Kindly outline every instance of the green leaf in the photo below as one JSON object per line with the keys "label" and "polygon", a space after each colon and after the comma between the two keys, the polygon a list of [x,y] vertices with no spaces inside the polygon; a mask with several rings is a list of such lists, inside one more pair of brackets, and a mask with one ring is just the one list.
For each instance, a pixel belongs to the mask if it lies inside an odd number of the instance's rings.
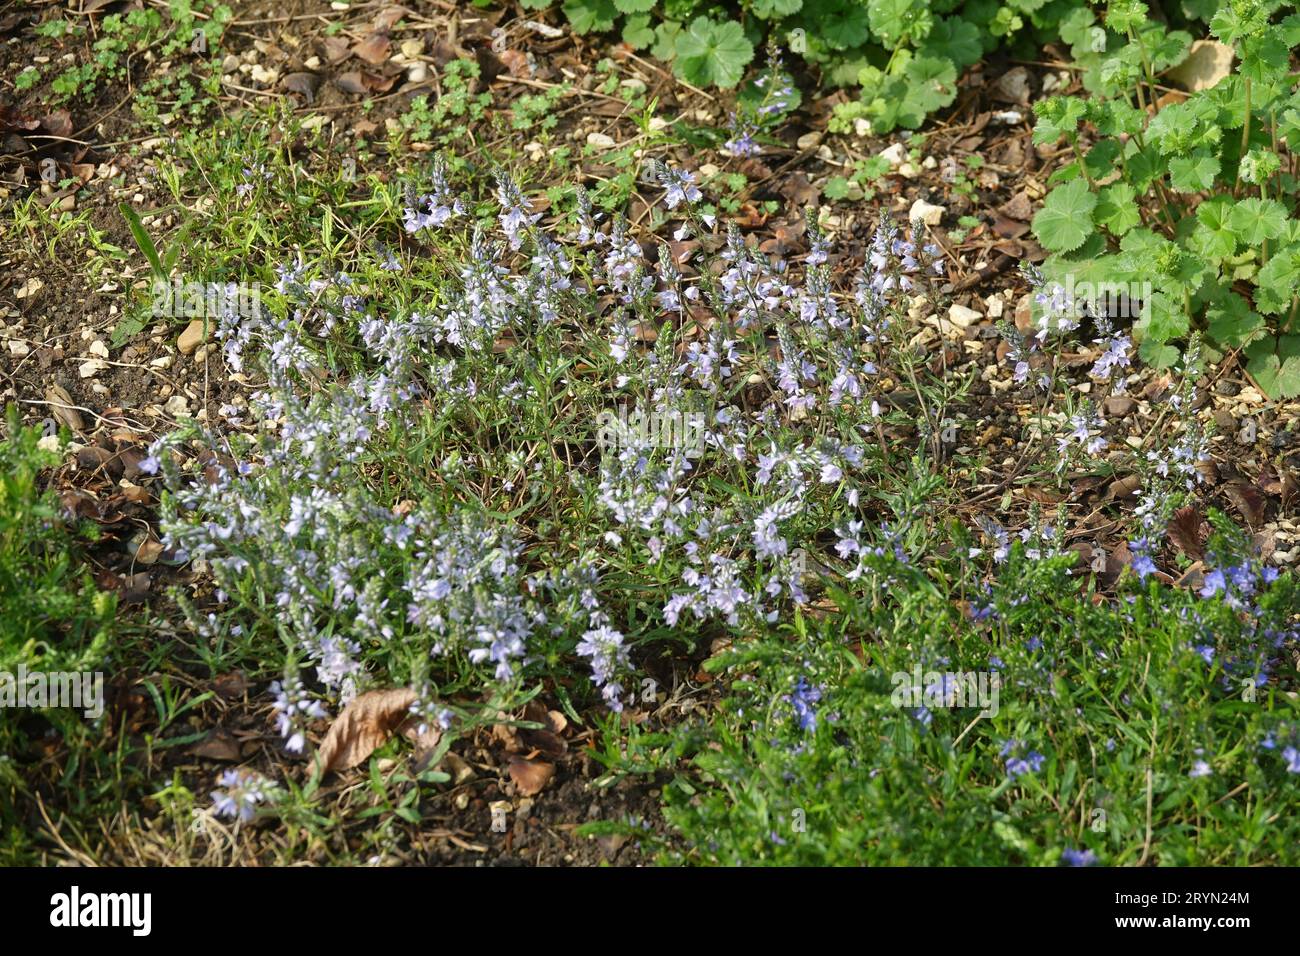
{"label": "green leaf", "polygon": [[903,72],[908,84],[907,99],[912,110],[927,114],[951,104],[955,98],[957,75],[955,66],[949,60],[919,55],[909,63]]}
{"label": "green leaf", "polygon": [[1270,337],[1263,338],[1247,349],[1248,360],[1247,369],[1271,400],[1300,397],[1300,336],[1291,335],[1278,338],[1274,350],[1274,340]]}
{"label": "green leaf", "polygon": [[687,30],[679,34],[676,41],[676,59],[674,69],[678,76],[695,85],[728,88],[735,87],[742,77],[744,68],[753,58],[754,51],[741,26],[734,21],[716,22],[701,15],[693,21]]}
{"label": "green leaf", "polygon": [[1277,172],[1281,165],[1281,161],[1277,154],[1270,149],[1251,149],[1240,161],[1240,173],[1243,181],[1256,185],[1263,185]]}
{"label": "green leaf", "polygon": [[652,45],[655,41],[656,36],[655,32],[649,25],[651,18],[647,15],[629,16],[624,25],[622,33],[622,40],[634,49],[643,49]]}
{"label": "green leaf", "polygon": [[899,77],[886,77],[875,67],[868,67],[861,71],[860,79],[863,83],[862,101],[871,117],[874,131],[878,133],[888,132],[901,124],[914,129],[924,121],[924,115],[909,111],[909,105],[906,100],[908,89],[906,81]]}
{"label": "green leaf", "polygon": [[[820,28],[815,37],[832,50],[848,50],[855,49],[866,43],[870,35],[869,12],[865,4],[857,0],[834,0],[828,3],[824,0],[821,6]],[[922,37],[918,32],[914,38]]]}
{"label": "green leaf", "polygon": [[1135,144],[1130,144],[1134,150],[1129,154],[1126,164],[1127,174],[1126,179],[1133,185],[1140,195],[1145,195],[1153,183],[1167,171],[1168,160],[1149,145],[1144,149],[1137,149]]}
{"label": "green leaf", "polygon": [[979,39],[980,35],[977,25],[958,17],[937,20],[919,51],[920,55],[944,58],[952,61],[959,70],[978,62],[983,52]]}
{"label": "green leaf", "polygon": [[[762,19],[776,19],[792,15],[800,11],[803,5],[803,0],[753,0],[751,9],[756,16]],[[653,0],[650,1],[653,6]]]}
{"label": "green leaf", "polygon": [[1190,318],[1187,314],[1180,299],[1158,290],[1152,294],[1146,317],[1134,327],[1144,340],[1162,343],[1185,336],[1190,328]]}
{"label": "green leaf", "polygon": [[656,0],[613,0],[614,4],[618,11],[624,14],[635,14],[648,13],[654,9]]}
{"label": "green leaf", "polygon": [[1036,122],[1033,133],[1033,144],[1039,145],[1056,143],[1063,135],[1073,140],[1078,130],[1078,125],[1085,117],[1088,111],[1084,100],[1078,97],[1064,96],[1053,96],[1040,101],[1035,107]]}
{"label": "green leaf", "polygon": [[822,191],[825,197],[832,200],[839,200],[843,199],[848,195],[850,183],[847,179],[841,176],[835,176],[828,179]]}
{"label": "green leaf", "polygon": [[1105,16],[1105,23],[1111,29],[1119,33],[1124,34],[1143,25],[1148,19],[1145,4],[1135,0],[1110,0]]}
{"label": "green leaf", "polygon": [[672,61],[676,55],[676,41],[681,32],[681,25],[674,21],[665,21],[655,26],[655,33],[656,39],[651,51],[652,55],[659,60],[666,62]]}
{"label": "green leaf", "polygon": [[1139,355],[1142,360],[1157,370],[1170,368],[1177,364],[1181,354],[1177,347],[1158,342],[1152,339],[1143,340],[1139,348]]}
{"label": "green leaf", "polygon": [[1267,28],[1269,13],[1263,9],[1261,4],[1223,4],[1210,21],[1209,29],[1218,39],[1227,44],[1233,44],[1239,39],[1260,34]]}
{"label": "green leaf", "polygon": [[898,46],[904,39],[921,40],[927,36],[933,25],[933,20],[927,4],[921,0],[867,0],[867,12],[872,35],[887,48]]}
{"label": "green leaf", "polygon": [[1093,11],[1085,6],[1076,6],[1061,21],[1059,25],[1059,34],[1061,39],[1072,46],[1089,47],[1092,39],[1091,30],[1096,21]]}
{"label": "green leaf", "polygon": [[1219,159],[1208,151],[1198,150],[1187,156],[1173,157],[1169,162],[1170,182],[1176,191],[1186,193],[1203,192],[1212,188],[1220,167]]}
{"label": "green leaf", "polygon": [[1256,309],[1265,314],[1276,315],[1289,308],[1300,284],[1300,245],[1291,245],[1278,250],[1260,270],[1256,278],[1257,286],[1254,297]]}
{"label": "green leaf", "polygon": [[1235,253],[1237,245],[1236,235],[1225,221],[1231,208],[1231,200],[1226,197],[1216,197],[1200,203],[1196,212],[1196,227],[1191,236],[1190,245],[1193,251],[1209,259],[1220,260],[1227,258]]}
{"label": "green leaf", "polygon": [[1035,215],[1032,225],[1034,233],[1045,248],[1052,252],[1062,253],[1077,249],[1093,231],[1092,213],[1097,203],[1097,199],[1084,180],[1076,180],[1052,191],[1046,198],[1043,209]]}
{"label": "green leaf", "polygon": [[1118,166],[1118,161],[1123,146],[1115,139],[1103,139],[1094,145],[1085,155],[1085,163],[1088,173],[1095,179],[1100,179],[1114,172]]}
{"label": "green leaf", "polygon": [[1126,135],[1131,137],[1141,132],[1145,122],[1145,115],[1143,111],[1122,99],[1101,101],[1095,99],[1088,102],[1089,117],[1102,135],[1109,136],[1117,136]]}
{"label": "green leaf", "polygon": [[1166,31],[1162,25],[1152,24],[1143,34],[1143,39],[1146,44],[1151,68],[1155,73],[1161,73],[1182,62],[1187,56],[1193,37],[1185,31]]}
{"label": "green leaf", "polygon": [[119,210],[126,221],[136,243],[149,262],[156,277],[165,281],[167,277],[160,257],[149,235],[143,226],[139,217],[127,203],[123,202],[119,204]]}
{"label": "green leaf", "polygon": [[1264,319],[1250,308],[1245,299],[1233,292],[1229,292],[1207,311],[1208,327],[1209,334],[1217,343],[1231,348],[1240,347],[1249,343],[1258,337],[1264,327]]}
{"label": "green leaf", "polygon": [[1254,83],[1265,83],[1278,77],[1287,71],[1289,60],[1289,50],[1285,42],[1276,32],[1271,31],[1260,36],[1250,38],[1244,41],[1242,47],[1242,59],[1239,69],[1240,75],[1249,78]]}
{"label": "green leaf", "polygon": [[1227,225],[1244,245],[1257,246],[1265,240],[1276,238],[1285,227],[1287,217],[1285,208],[1276,201],[1256,198],[1250,198],[1239,201],[1227,215]]}
{"label": "green leaf", "polygon": [[591,32],[604,32],[612,29],[618,12],[611,0],[566,0],[562,8],[574,32],[581,35]]}
{"label": "green leaf", "polygon": [[1099,192],[1098,202],[1093,219],[1115,236],[1121,236],[1140,221],[1139,211],[1135,202],[1136,194],[1132,186],[1122,181],[1102,188]]}
{"label": "green leaf", "polygon": [[115,349],[124,345],[147,326],[147,321],[142,316],[129,316],[120,320],[116,325],[110,339],[110,346]]}

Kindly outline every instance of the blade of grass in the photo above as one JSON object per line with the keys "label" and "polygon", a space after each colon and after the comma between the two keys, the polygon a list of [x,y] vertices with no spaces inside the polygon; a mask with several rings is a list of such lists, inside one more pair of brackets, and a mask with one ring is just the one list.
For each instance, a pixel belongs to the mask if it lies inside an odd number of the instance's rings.
{"label": "blade of grass", "polygon": [[167,275],[158,252],[146,230],[145,230],[139,217],[129,205],[124,202],[119,204],[119,209],[127,223],[138,247],[148,260],[156,276],[161,280],[166,280]]}

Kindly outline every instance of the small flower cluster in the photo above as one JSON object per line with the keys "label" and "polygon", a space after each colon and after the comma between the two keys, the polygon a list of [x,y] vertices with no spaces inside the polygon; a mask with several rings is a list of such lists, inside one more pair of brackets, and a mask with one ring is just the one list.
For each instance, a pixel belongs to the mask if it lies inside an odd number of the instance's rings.
{"label": "small flower cluster", "polygon": [[811,685],[805,676],[801,675],[790,695],[785,698],[793,710],[795,719],[800,729],[807,733],[813,733],[817,730],[818,718],[816,706],[823,696],[824,687]]}
{"label": "small flower cluster", "polygon": [[1286,773],[1300,774],[1300,727],[1293,724],[1283,723],[1267,732],[1258,745],[1261,750],[1277,754],[1282,759]]}
{"label": "small flower cluster", "polygon": [[301,679],[295,675],[289,675],[282,681],[271,682],[269,690],[274,699],[273,707],[276,712],[277,730],[286,741],[285,749],[292,753],[302,753],[305,743],[304,722],[309,719],[322,719],[328,716],[323,704],[308,692]]}
{"label": "small flower cluster", "polygon": [[436,229],[445,226],[455,218],[465,214],[465,207],[462,199],[453,196],[446,179],[446,163],[439,155],[434,159],[430,177],[432,185],[429,192],[418,196],[408,187],[403,215],[405,232],[415,234],[424,229]]}
{"label": "small flower cluster", "polygon": [[1007,739],[1002,746],[998,754],[1004,759],[1008,776],[1013,779],[1029,774],[1039,772],[1045,761],[1044,755],[1035,750],[1029,748],[1021,741],[1014,739]]}
{"label": "small flower cluster", "polygon": [[253,820],[259,805],[273,802],[278,795],[278,787],[258,772],[248,769],[233,769],[224,772],[217,781],[222,789],[211,791],[215,812],[220,816],[245,823]]}

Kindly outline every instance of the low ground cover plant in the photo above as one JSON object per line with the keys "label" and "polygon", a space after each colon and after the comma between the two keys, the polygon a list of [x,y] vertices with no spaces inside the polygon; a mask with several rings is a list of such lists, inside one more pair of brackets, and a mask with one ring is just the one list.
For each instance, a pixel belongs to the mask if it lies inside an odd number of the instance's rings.
{"label": "low ground cover plant", "polygon": [[[656,165],[665,240],[635,242],[621,216],[600,214],[580,189],[545,227],[520,186],[501,170],[458,174],[440,157],[403,185],[377,185],[371,215],[416,240],[402,256],[384,239],[344,270],[304,255],[274,265],[277,282],[253,315],[228,309],[213,330],[226,362],[262,382],[246,405],[222,408],[225,432],[179,431],[158,442],[152,463],[164,483],[164,545],[212,575],[217,603],[206,616],[191,607],[196,652],[215,673],[238,661],[262,674],[285,751],[307,759],[326,722],[367,695],[402,687],[404,717],[436,731],[436,757],[544,691],[575,721],[597,712],[610,781],[638,773],[671,774],[667,813],[694,851],[663,845],[664,859],[698,861],[1008,863],[1283,860],[1294,836],[1277,822],[1297,771],[1294,736],[1295,590],[1222,518],[1193,590],[1172,588],[1166,527],[1200,484],[1205,435],[1192,411],[1201,360],[1193,347],[1171,400],[1178,413],[1149,447],[1112,446],[1091,400],[1077,400],[1079,377],[1119,395],[1141,366],[1129,336],[1039,274],[1034,329],[1005,328],[1013,383],[1037,404],[1028,427],[1057,474],[1138,472],[1135,530],[1117,594],[1103,596],[1064,534],[1033,517],[1017,539],[991,519],[953,521],[941,474],[945,417],[954,386],[937,379],[916,340],[922,313],[942,309],[942,260],[921,225],[879,221],[849,298],[836,291],[833,245],[809,218],[809,254],[799,271],[753,250],[716,220],[690,170]],[[655,661],[705,653],[704,671],[727,681],[722,714],[651,733],[622,719],[656,697]],[[214,792],[216,812],[235,820],[287,813],[312,793],[231,772]],[[1103,333],[1086,368],[1062,360],[1088,329]],[[1228,799],[1204,781],[1214,773],[1246,784]],[[591,833],[640,833],[635,822],[592,825]],[[302,779],[333,767],[330,744]],[[908,450],[884,437],[902,427],[914,437]]]}

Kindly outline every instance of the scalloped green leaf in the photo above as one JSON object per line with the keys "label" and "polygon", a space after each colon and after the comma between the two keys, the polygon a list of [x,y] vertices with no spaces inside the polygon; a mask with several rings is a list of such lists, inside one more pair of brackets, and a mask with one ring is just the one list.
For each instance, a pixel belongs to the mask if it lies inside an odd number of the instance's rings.
{"label": "scalloped green leaf", "polygon": [[1264,314],[1275,315],[1289,308],[1292,300],[1297,293],[1300,280],[1300,245],[1290,245],[1276,251],[1255,277],[1257,285],[1254,298],[1256,308]]}
{"label": "scalloped green leaf", "polygon": [[1257,339],[1264,329],[1265,321],[1259,314],[1251,309],[1245,299],[1236,293],[1229,292],[1207,311],[1209,335],[1219,344],[1232,348],[1244,346]]}
{"label": "scalloped green leaf", "polygon": [[741,26],[733,21],[718,22],[700,15],[676,38],[676,58],[673,70],[683,79],[698,86],[734,87],[739,83],[746,65],[753,59],[754,51]]}
{"label": "scalloped green leaf", "polygon": [[1173,157],[1169,162],[1170,183],[1176,191],[1186,193],[1204,192],[1212,188],[1220,168],[1220,162],[1217,156],[1203,150],[1198,150],[1187,156]]}
{"label": "scalloped green leaf", "polygon": [[1093,217],[1096,223],[1105,228],[1113,235],[1121,236],[1139,223],[1140,215],[1136,202],[1136,193],[1132,186],[1125,182],[1121,181],[1102,188],[1099,192],[1098,201]]}
{"label": "scalloped green leaf", "polygon": [[1046,198],[1043,209],[1036,214],[1032,223],[1034,233],[1045,248],[1052,252],[1063,253],[1077,249],[1094,232],[1092,214],[1097,204],[1097,196],[1091,192],[1087,183],[1082,180],[1076,180],[1054,189]]}
{"label": "scalloped green leaf", "polygon": [[1267,239],[1277,238],[1285,228],[1287,217],[1285,208],[1277,201],[1257,198],[1248,198],[1238,202],[1228,213],[1226,224],[1243,244],[1249,246],[1257,246]]}
{"label": "scalloped green leaf", "polygon": [[1255,380],[1270,399],[1286,399],[1300,396],[1300,335],[1280,336],[1275,342],[1271,337],[1261,339],[1247,350],[1248,360],[1247,369]]}

